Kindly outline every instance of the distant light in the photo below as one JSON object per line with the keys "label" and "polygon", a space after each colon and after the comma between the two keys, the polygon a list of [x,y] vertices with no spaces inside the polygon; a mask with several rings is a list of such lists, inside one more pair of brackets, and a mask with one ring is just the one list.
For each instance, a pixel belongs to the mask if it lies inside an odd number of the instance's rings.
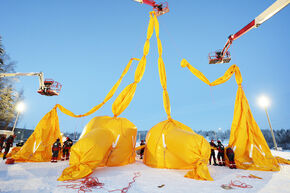
{"label": "distant light", "polygon": [[219,131],[223,130],[221,129],[223,128],[218,128]]}
{"label": "distant light", "polygon": [[270,104],[270,100],[265,96],[261,96],[260,98],[259,96],[258,102],[261,107],[265,108],[269,106]]}
{"label": "distant light", "polygon": [[16,105],[16,111],[20,113],[24,111],[25,109],[25,104],[22,102],[18,102]]}

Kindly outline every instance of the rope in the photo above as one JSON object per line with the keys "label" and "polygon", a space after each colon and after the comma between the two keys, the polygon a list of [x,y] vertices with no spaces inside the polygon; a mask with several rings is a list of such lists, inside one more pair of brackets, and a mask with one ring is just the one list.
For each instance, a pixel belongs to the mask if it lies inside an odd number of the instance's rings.
{"label": "rope", "polygon": [[249,176],[237,175],[238,178],[247,178],[258,179],[262,179],[262,178],[251,174],[247,175]]}
{"label": "rope", "polygon": [[232,181],[228,184],[223,184],[221,187],[225,189],[232,189],[233,187],[246,188],[253,188],[253,186],[242,182],[238,180],[233,180],[235,181],[230,180]]}
{"label": "rope", "polygon": [[99,181],[97,177],[87,177],[83,179],[71,181],[64,181],[64,183],[70,183],[72,184],[63,185],[59,185],[57,186],[64,187],[65,187],[69,189],[73,189],[78,190],[78,193],[81,193],[92,192],[92,189],[104,189],[110,192],[120,191],[120,193],[127,193],[130,188],[132,185],[136,180],[136,178],[141,176],[140,172],[136,172],[135,174],[134,172],[134,176],[131,182],[129,182],[128,186],[121,189],[109,190],[108,190],[104,188],[104,183],[99,182]]}
{"label": "rope", "polygon": [[105,183],[100,183],[97,177],[87,177],[85,178],[80,180],[70,181],[66,181],[63,183],[71,183],[73,184],[63,185],[57,185],[59,186],[63,186],[67,188],[72,189],[78,190],[78,193],[83,192],[83,193],[88,192],[92,192],[92,189],[95,188],[99,189],[103,188],[104,184]]}
{"label": "rope", "polygon": [[250,185],[242,182],[238,180],[234,180],[236,181],[231,181],[230,186],[232,186],[242,188],[252,188],[254,187]]}
{"label": "rope", "polygon": [[137,177],[140,177],[141,176],[140,172],[136,172],[135,174],[134,172],[134,176],[131,182],[129,182],[128,186],[121,189],[110,190],[107,192],[111,192],[120,191],[122,193],[127,193],[129,189],[135,181]]}

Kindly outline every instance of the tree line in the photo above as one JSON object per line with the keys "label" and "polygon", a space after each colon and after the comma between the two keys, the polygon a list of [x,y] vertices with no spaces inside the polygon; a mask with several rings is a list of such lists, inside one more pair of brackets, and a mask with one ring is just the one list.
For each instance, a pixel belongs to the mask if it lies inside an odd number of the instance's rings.
{"label": "tree line", "polygon": [[[19,101],[22,95],[22,90],[21,92],[17,92],[13,86],[13,79],[3,78],[0,77],[0,129],[5,130],[12,126],[16,117],[15,107],[17,102]],[[0,35],[0,73],[11,73],[15,72],[14,67],[15,69],[15,62],[12,62],[10,58],[6,52],[2,43],[2,38]]]}
{"label": "tree line", "polygon": [[[278,147],[282,147],[284,149],[290,149],[290,129],[280,129],[278,130],[274,130],[274,134],[276,142]],[[228,129],[229,130],[219,131],[214,131],[210,130],[208,131],[200,130],[195,133],[197,133],[203,136],[207,139],[209,140],[213,139],[215,140],[220,139],[218,140],[224,141],[230,138],[230,130]],[[270,129],[263,129],[261,130],[267,143],[270,148],[274,148],[274,145]]]}

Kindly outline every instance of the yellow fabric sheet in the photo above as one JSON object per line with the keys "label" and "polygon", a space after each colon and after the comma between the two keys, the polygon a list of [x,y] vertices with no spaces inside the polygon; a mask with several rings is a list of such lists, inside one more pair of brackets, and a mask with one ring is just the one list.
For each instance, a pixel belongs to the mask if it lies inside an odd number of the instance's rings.
{"label": "yellow fabric sheet", "polygon": [[[92,114],[101,108],[107,101],[111,99],[111,98],[115,93],[121,82],[123,78],[127,73],[130,68],[131,64],[132,64],[133,60],[140,61],[138,58],[131,58],[130,60],[123,71],[121,76],[109,92],[103,101],[103,102],[97,105],[91,109],[91,110],[84,114],[78,115],[75,114],[69,110],[63,107],[62,105],[58,104],[55,106],[64,113],[72,117],[84,117]],[[140,62],[139,63],[140,65]]]}
{"label": "yellow fabric sheet", "polygon": [[281,157],[277,156],[275,156],[275,158],[278,162],[280,164],[286,164],[290,165],[290,160],[289,159],[285,159]]}
{"label": "yellow fabric sheet", "polygon": [[105,98],[102,103],[98,104],[85,114],[77,115],[65,108],[60,104],[56,104],[54,108],[48,113],[43,117],[36,127],[33,133],[30,137],[25,143],[23,147],[20,151],[16,153],[13,157],[16,161],[29,162],[29,161],[34,162],[43,162],[50,161],[52,153],[51,149],[52,145],[56,140],[58,138],[62,139],[61,137],[61,133],[59,128],[59,124],[57,112],[57,108],[62,112],[72,117],[82,117],[90,115],[95,112],[99,109],[114,95],[122,80],[130,68],[131,65],[134,60],[140,61],[136,58],[131,58],[118,80],[109,92]]}
{"label": "yellow fabric sheet", "polygon": [[182,67],[188,67],[189,70],[202,81],[211,86],[215,86],[223,83],[229,80],[234,73],[238,85],[238,89],[236,97],[233,120],[231,128],[231,133],[230,137],[229,146],[234,150],[235,154],[235,160],[237,168],[244,169],[254,170],[273,171],[279,171],[280,169],[277,160],[273,156],[263,135],[260,129],[255,121],[253,117],[246,97],[241,85],[242,83],[242,77],[239,69],[236,65],[232,65],[225,73],[223,76],[212,82],[211,82],[199,71],[192,66],[184,59],[180,62]]}
{"label": "yellow fabric sheet", "polygon": [[161,85],[163,89],[163,102],[165,111],[168,119],[171,119],[171,109],[169,97],[167,89],[167,83],[165,67],[162,57],[162,46],[161,41],[159,37],[159,22],[158,22],[156,14],[153,14],[155,31],[157,40],[158,50],[159,57],[158,60],[158,66],[160,81]]}
{"label": "yellow fabric sheet", "polygon": [[84,131],[81,137],[77,143],[71,147],[71,156],[69,162],[69,167],[65,169],[59,179],[60,181],[71,180],[82,178],[91,174],[95,168],[99,167],[108,166],[120,166],[125,165],[131,163],[135,161],[135,145],[136,141],[137,129],[135,125],[125,118],[112,117],[106,116],[100,116],[94,118],[85,126]]}
{"label": "yellow fabric sheet", "polygon": [[157,124],[148,131],[146,138],[146,147],[144,153],[144,163],[149,166],[158,168],[181,169],[194,169],[184,177],[187,177],[199,180],[213,180],[210,175],[207,166],[208,160],[210,156],[210,147],[209,143],[205,139],[205,138],[195,133],[192,129],[185,125],[175,120],[171,119]]}
{"label": "yellow fabric sheet", "polygon": [[43,117],[36,127],[33,133],[28,139],[20,150],[14,155],[11,157],[17,161],[30,162],[46,162],[51,160],[52,152],[52,145],[56,140],[58,137],[62,141],[61,134],[59,127],[59,122],[56,108],[53,108],[52,110]]}
{"label": "yellow fabric sheet", "polygon": [[135,75],[134,82],[126,87],[119,95],[114,102],[112,106],[112,111],[115,117],[119,115],[127,108],[134,96],[136,89],[137,85],[141,80],[145,71],[146,65],[146,57],[149,53],[150,45],[149,41],[152,36],[154,27],[154,23],[152,15],[150,13],[150,19],[147,31],[147,38],[144,45],[143,51],[143,55],[139,63],[135,72]]}

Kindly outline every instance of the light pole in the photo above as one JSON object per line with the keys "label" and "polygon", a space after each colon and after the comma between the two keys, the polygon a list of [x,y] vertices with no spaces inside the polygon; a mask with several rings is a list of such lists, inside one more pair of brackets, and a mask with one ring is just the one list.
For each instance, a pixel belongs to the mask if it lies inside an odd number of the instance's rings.
{"label": "light pole", "polygon": [[270,127],[271,133],[273,140],[274,145],[274,149],[277,150],[277,145],[274,134],[271,124],[267,109],[267,108],[270,104],[270,103],[269,99],[265,96],[261,96],[258,100],[259,101],[259,105],[264,108],[267,116],[268,122]]}
{"label": "light pole", "polygon": [[17,121],[19,116],[19,113],[23,112],[25,108],[25,104],[23,102],[19,102],[16,104],[16,108],[17,114],[12,130],[13,135],[14,134],[14,130],[16,126]]}

